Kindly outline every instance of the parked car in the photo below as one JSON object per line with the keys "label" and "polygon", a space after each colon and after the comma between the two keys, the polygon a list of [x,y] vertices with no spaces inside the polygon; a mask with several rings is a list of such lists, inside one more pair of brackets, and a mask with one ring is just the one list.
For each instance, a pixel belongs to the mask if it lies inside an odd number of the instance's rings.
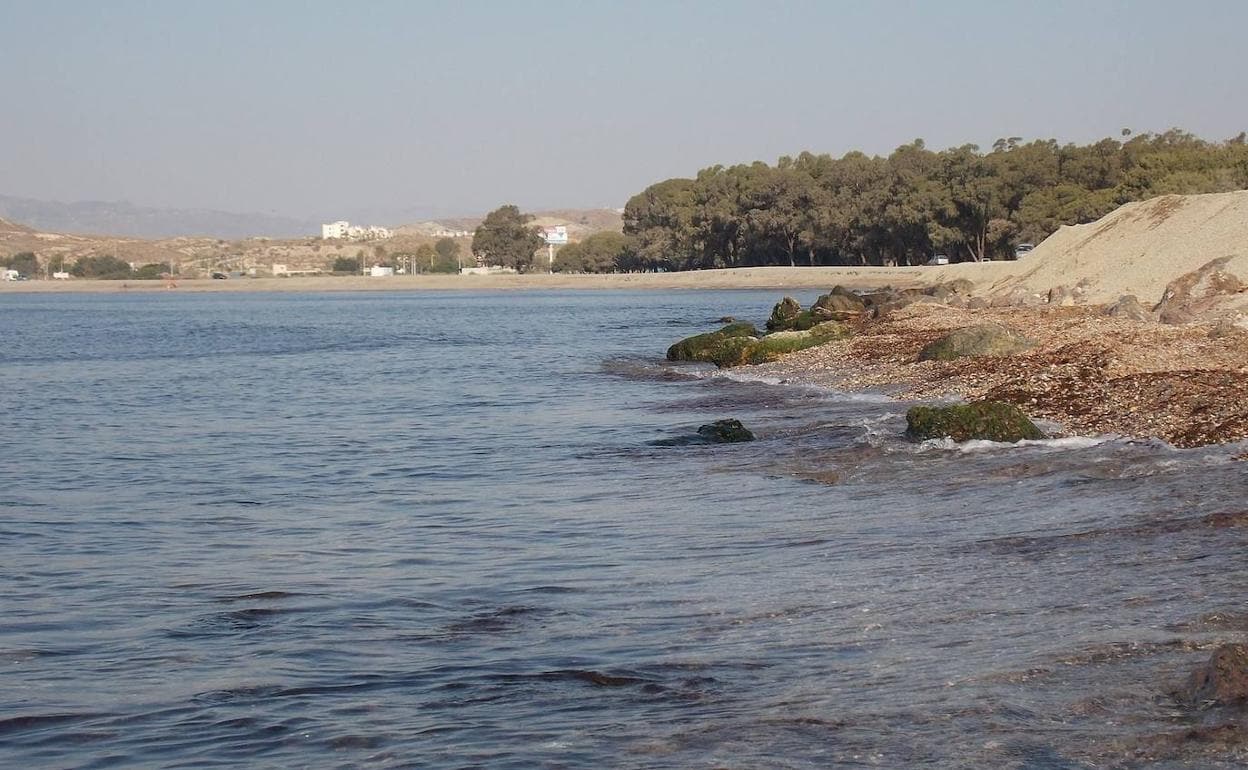
{"label": "parked car", "polygon": [[1035,248],[1034,244],[1028,243],[1020,243],[1015,248],[1014,253],[1015,259],[1020,259],[1027,255]]}
{"label": "parked car", "polygon": [[946,265],[950,264],[950,260],[947,255],[937,254],[927,261],[927,266],[933,266]]}
{"label": "parked car", "polygon": [[212,279],[225,280],[229,278],[230,276],[224,273],[220,272],[214,272],[210,274]]}

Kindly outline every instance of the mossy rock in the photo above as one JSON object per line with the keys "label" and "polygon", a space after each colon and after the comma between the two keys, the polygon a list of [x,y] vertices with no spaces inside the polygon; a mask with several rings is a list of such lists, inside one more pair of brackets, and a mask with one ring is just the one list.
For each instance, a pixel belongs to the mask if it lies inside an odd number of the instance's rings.
{"label": "mossy rock", "polygon": [[744,426],[738,419],[724,419],[700,426],[697,430],[698,435],[708,442],[713,443],[737,443],[755,441],[755,435]]}
{"label": "mossy rock", "polygon": [[948,437],[958,442],[977,439],[1011,443],[1026,439],[1034,440],[1047,438],[1018,407],[1007,403],[992,401],[980,401],[967,404],[938,407],[916,406],[907,411],[907,435],[918,440]]}
{"label": "mossy rock", "polygon": [[860,298],[848,293],[837,293],[823,295],[816,299],[810,310],[811,315],[815,318],[822,321],[833,320],[841,321],[850,320],[858,317],[866,311],[866,305]]}
{"label": "mossy rock", "polygon": [[925,346],[918,355],[918,361],[945,361],[963,357],[976,356],[1002,356],[1015,354],[1030,349],[1035,343],[996,324],[984,324],[957,330]]}
{"label": "mossy rock", "polygon": [[716,331],[692,336],[679,341],[668,348],[666,358],[671,361],[695,361],[708,362],[712,361],[712,352],[722,341],[733,338],[753,338],[759,336],[759,332],[753,324],[746,322],[733,322]]}
{"label": "mossy rock", "polygon": [[774,306],[771,315],[766,323],[766,328],[768,332],[810,329],[819,322],[809,311],[804,311],[796,300],[790,297],[785,297]]}
{"label": "mossy rock", "polygon": [[846,337],[851,333],[849,327],[836,322],[827,322],[813,327],[807,330],[778,332],[758,338],[742,337],[725,338],[716,343],[709,351],[709,360],[721,368],[767,363],[778,360],[787,354]]}

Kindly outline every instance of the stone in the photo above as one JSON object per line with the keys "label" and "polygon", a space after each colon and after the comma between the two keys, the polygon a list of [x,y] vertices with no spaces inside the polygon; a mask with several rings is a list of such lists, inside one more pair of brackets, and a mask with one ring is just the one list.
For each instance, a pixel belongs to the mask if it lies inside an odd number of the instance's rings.
{"label": "stone", "polygon": [[1151,320],[1151,314],[1139,301],[1135,295],[1124,295],[1106,308],[1105,314],[1112,317],[1123,318],[1139,321],[1146,321]]}
{"label": "stone", "polygon": [[1178,694],[1180,699],[1194,706],[1243,704],[1248,698],[1248,644],[1225,644],[1214,650],[1209,661],[1194,671]]}
{"label": "stone", "polygon": [[1035,345],[1031,341],[996,324],[983,324],[956,330],[947,335],[928,344],[919,352],[918,361],[942,361],[971,356],[1005,356],[1025,351]]}
{"label": "stone", "polygon": [[986,298],[979,296],[974,296],[967,300],[966,307],[972,310],[990,308],[990,303]]}
{"label": "stone", "polygon": [[811,315],[815,320],[820,322],[832,320],[837,321],[846,321],[858,318],[867,310],[864,302],[856,296],[846,293],[830,293],[821,296],[815,301],[810,310]]}
{"label": "stone", "polygon": [[755,441],[755,435],[750,431],[737,419],[723,419],[701,426],[697,430],[698,435],[710,443],[737,443]]}
{"label": "stone", "polygon": [[766,323],[766,330],[771,331],[777,331],[794,329],[798,318],[803,312],[799,303],[793,298],[786,296],[774,306],[771,314]]}
{"label": "stone", "polygon": [[711,362],[714,349],[726,339],[742,337],[747,338],[759,337],[759,331],[749,322],[736,322],[722,327],[719,331],[696,335],[683,339],[669,347],[665,355],[668,361],[692,361]]}
{"label": "stone", "polygon": [[1003,402],[991,401],[980,401],[967,404],[935,407],[917,406],[907,411],[907,436],[919,440],[949,437],[958,442],[977,439],[1011,443],[1026,439],[1036,440],[1047,438],[1018,407]]}
{"label": "stone", "polygon": [[1229,256],[1212,260],[1201,267],[1174,280],[1167,287],[1160,301],[1153,309],[1162,323],[1171,324],[1183,324],[1197,320],[1218,307],[1225,298],[1248,291],[1248,284],[1225,269],[1233,257]]}
{"label": "stone", "polygon": [[722,339],[709,350],[707,360],[722,368],[766,363],[778,360],[787,354],[849,336],[851,332],[849,327],[837,322],[825,322],[809,329],[777,332],[756,339],[742,336]]}
{"label": "stone", "polygon": [[1065,306],[1073,306],[1075,303],[1075,297],[1072,290],[1063,285],[1052,287],[1048,293],[1046,302],[1050,305]]}

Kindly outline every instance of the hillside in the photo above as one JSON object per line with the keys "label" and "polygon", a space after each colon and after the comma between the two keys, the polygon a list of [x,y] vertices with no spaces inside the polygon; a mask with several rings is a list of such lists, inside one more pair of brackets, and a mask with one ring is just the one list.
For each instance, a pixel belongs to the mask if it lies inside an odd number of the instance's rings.
{"label": "hillside", "polygon": [[[577,241],[597,232],[607,231],[622,232],[622,215],[614,209],[555,209],[532,212],[533,224],[540,227],[567,226],[570,240]],[[432,236],[443,230],[472,232],[483,222],[483,217],[470,217],[445,218],[434,221],[418,222],[400,226],[396,231],[401,234]]]}
{"label": "hillside", "polygon": [[1058,286],[1085,285],[1089,303],[1113,302],[1125,294],[1133,294],[1146,304],[1157,304],[1169,283],[1204,266],[1212,260],[1230,256],[1224,269],[1248,280],[1248,190],[1228,193],[1183,196],[1171,195],[1125,205],[1092,224],[1063,227],[1041,243],[1033,252],[1011,266],[1010,274],[985,287],[994,294],[1019,289],[1043,294]]}
{"label": "hillside", "polygon": [[194,235],[219,238],[243,238],[255,236],[292,237],[319,232],[319,222],[267,214],[226,212],[207,209],[180,209],[137,206],[128,202],[86,201],[68,203],[0,195],[0,217],[26,223],[42,231],[79,234],[104,234],[115,237],[160,238]]}

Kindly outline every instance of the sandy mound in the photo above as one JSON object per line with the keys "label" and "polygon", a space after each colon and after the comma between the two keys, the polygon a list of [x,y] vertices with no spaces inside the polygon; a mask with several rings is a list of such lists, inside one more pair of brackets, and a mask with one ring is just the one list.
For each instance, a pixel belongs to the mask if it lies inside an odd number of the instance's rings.
{"label": "sandy mound", "polygon": [[1072,287],[1084,281],[1087,302],[1110,303],[1125,294],[1134,294],[1147,306],[1158,304],[1169,284],[1217,259],[1230,257],[1221,268],[1248,283],[1248,191],[1186,196],[1173,195],[1127,204],[1092,224],[1063,227],[1040,244],[1033,252],[1014,264],[1008,274],[982,286],[987,293],[1000,295],[1021,289],[1042,295],[1059,286]]}

